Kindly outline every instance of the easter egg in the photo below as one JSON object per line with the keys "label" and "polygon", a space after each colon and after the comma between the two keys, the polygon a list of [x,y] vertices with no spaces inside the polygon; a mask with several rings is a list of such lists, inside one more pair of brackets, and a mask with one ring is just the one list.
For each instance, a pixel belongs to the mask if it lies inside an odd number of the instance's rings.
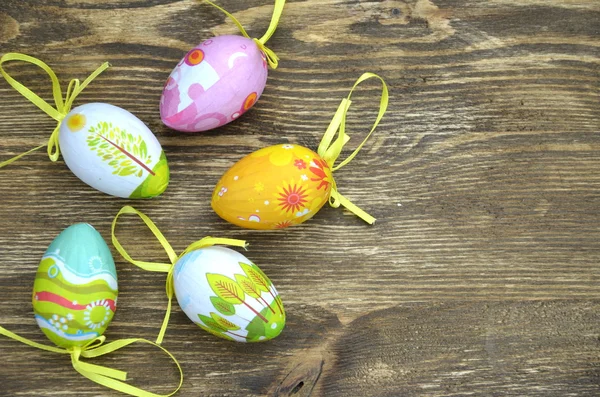
{"label": "easter egg", "polygon": [[267,79],[268,69],[266,57],[253,40],[241,36],[223,35],[205,41],[187,53],[170,75],[165,84],[160,103],[160,113],[163,123],[173,129],[186,132],[197,132],[209,130],[226,124],[236,119],[253,106],[263,92]]}
{"label": "easter egg", "polygon": [[69,227],[59,234],[50,245],[40,262],[34,283],[32,301],[37,324],[51,341],[60,347],[67,348],[74,346],[81,346],[104,333],[115,313],[118,290],[116,270],[110,250],[100,234],[90,224],[80,223]]}
{"label": "easter egg", "polygon": [[84,182],[94,188],[110,195],[125,198],[149,198],[161,194],[167,187],[169,180],[169,169],[165,155],[160,144],[154,135],[142,121],[124,109],[106,103],[90,103],[75,108],[66,116],[61,125],[59,135],[59,143],[65,163],[74,174]]}
{"label": "easter egg", "polygon": [[254,264],[243,255],[231,249],[219,246],[212,246],[192,251],[182,256],[175,264],[173,275],[175,293],[179,305],[191,320],[205,330],[219,337],[240,342],[257,342],[271,339],[280,334],[285,325],[285,313],[282,302],[275,288],[267,276]]}
{"label": "easter egg", "polygon": [[229,222],[245,228],[256,229],[279,229],[302,223],[316,214],[329,198],[333,180],[331,170],[326,161],[310,149],[298,145],[284,144],[269,147],[259,150],[245,157],[232,166],[223,176],[215,187],[211,203],[213,209],[219,216]]}

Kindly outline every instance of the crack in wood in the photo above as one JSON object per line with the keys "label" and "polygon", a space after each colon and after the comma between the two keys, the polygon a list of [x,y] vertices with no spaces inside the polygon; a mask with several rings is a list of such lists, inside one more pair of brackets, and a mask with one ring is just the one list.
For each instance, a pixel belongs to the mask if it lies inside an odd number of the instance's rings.
{"label": "crack in wood", "polygon": [[325,361],[319,353],[319,357],[309,357],[313,355],[309,353],[308,361],[296,365],[286,376],[276,389],[273,395],[276,397],[287,397],[291,396],[298,397],[307,397],[311,396],[313,390],[321,375]]}

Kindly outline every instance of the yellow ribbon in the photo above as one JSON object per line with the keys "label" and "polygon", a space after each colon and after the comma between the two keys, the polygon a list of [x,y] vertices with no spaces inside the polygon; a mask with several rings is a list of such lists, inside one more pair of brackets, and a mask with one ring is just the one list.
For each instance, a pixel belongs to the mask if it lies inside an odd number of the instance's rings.
{"label": "yellow ribbon", "polygon": [[[104,63],[82,83],[77,79],[73,79],[69,84],[63,100],[62,91],[58,78],[50,67],[39,59],[27,55],[16,53],[7,53],[0,58],[0,73],[12,87],[51,117],[58,122],[58,124],[51,135],[47,147],[47,152],[51,161],[57,161],[60,153],[59,144],[59,132],[62,121],[70,111],[74,100],[86,87],[89,83],[110,66],[109,63]],[[3,68],[2,64],[9,61],[21,61],[33,64],[44,70],[49,76],[52,82],[52,88],[54,101],[56,106],[53,107],[29,89],[9,75]],[[41,145],[22,154],[0,163],[0,168],[5,166],[32,152],[44,147],[46,145]]]}
{"label": "yellow ribbon", "polygon": [[[134,396],[143,397],[166,397],[174,395],[181,387],[183,380],[183,373],[180,365],[174,356],[164,348],[150,341],[144,339],[134,338],[119,340],[103,345],[106,336],[100,336],[92,340],[82,347],[77,346],[66,349],[45,345],[26,339],[11,332],[0,326],[0,334],[21,342],[32,347],[51,352],[70,355],[73,368],[80,374],[94,382],[109,388],[115,390]],[[141,389],[125,383],[127,376],[126,372],[81,361],[81,357],[88,358],[98,357],[113,352],[136,342],[141,342],[150,344],[158,347],[170,357],[177,366],[180,373],[180,380],[177,389],[166,395],[161,395],[145,391]]]}
{"label": "yellow ribbon", "polygon": [[[265,45],[274,33],[279,22],[285,4],[285,0],[275,0],[274,12],[269,26],[266,33],[259,39],[253,38],[252,39],[264,53],[271,68],[276,69],[278,66],[279,57],[270,49]],[[249,36],[240,22],[231,14],[216,4],[209,0],[205,0],[205,2],[213,6],[221,11],[234,22],[241,32],[243,36],[250,39],[251,37]]]}
{"label": "yellow ribbon", "polygon": [[[376,128],[381,120],[387,109],[389,99],[388,88],[383,78],[373,73],[364,73],[356,82],[347,97],[343,99],[335,114],[335,115],[321,141],[317,152],[327,163],[333,172],[340,169],[351,161],[362,148]],[[335,163],[340,155],[344,146],[350,139],[345,130],[346,116],[351,103],[351,97],[353,92],[358,85],[364,81],[371,78],[378,78],[382,83],[382,89],[379,112],[375,122],[367,136],[351,155],[336,166]],[[335,180],[332,180],[332,187],[330,195],[329,202],[332,207],[337,208],[341,205],[343,206],[368,223],[373,224],[376,219],[352,203],[338,192]],[[333,141],[336,132],[338,132],[337,139]]]}
{"label": "yellow ribbon", "polygon": [[[150,218],[141,212],[130,206],[124,206],[117,214],[112,223],[111,231],[113,244],[119,253],[129,262],[147,271],[167,273],[166,286],[166,292],[168,299],[168,303],[166,312],[156,343],[160,345],[163,341],[170,316],[172,303],[172,299],[174,294],[173,273],[176,262],[184,255],[192,251],[202,248],[217,245],[226,245],[247,248],[246,242],[242,240],[221,238],[206,237],[191,244],[178,256],[173,249],[167,240]],[[147,262],[143,261],[135,260],[129,255],[119,242],[115,234],[115,230],[118,218],[122,214],[133,214],[139,216],[152,232],[164,249],[169,257],[170,263]]]}

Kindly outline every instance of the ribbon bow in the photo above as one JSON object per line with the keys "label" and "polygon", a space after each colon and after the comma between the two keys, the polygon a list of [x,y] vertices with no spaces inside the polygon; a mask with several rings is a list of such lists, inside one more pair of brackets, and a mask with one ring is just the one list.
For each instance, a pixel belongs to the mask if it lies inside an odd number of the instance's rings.
{"label": "ribbon bow", "polygon": [[[168,299],[168,303],[166,312],[156,343],[160,345],[163,341],[170,316],[172,304],[172,299],[174,294],[173,275],[174,268],[176,263],[181,257],[190,252],[198,249],[216,245],[226,245],[247,248],[246,242],[242,240],[222,238],[206,237],[191,244],[178,256],[173,249],[165,237],[151,219],[141,212],[130,206],[124,206],[117,214],[112,223],[111,231],[113,244],[119,253],[129,262],[147,271],[167,273],[166,286],[166,292]],[[140,217],[152,232],[164,249],[169,257],[170,263],[146,262],[132,259],[116,238],[115,231],[118,218],[122,214],[134,214]]]}
{"label": "ribbon bow", "polygon": [[[50,137],[47,146],[47,152],[51,161],[57,161],[60,153],[59,144],[59,131],[63,120],[70,111],[75,98],[84,90],[89,83],[110,66],[108,62],[104,63],[95,71],[82,83],[77,79],[73,79],[69,84],[63,100],[60,83],[56,75],[50,67],[39,59],[27,55],[16,53],[7,53],[0,58],[0,73],[12,87],[51,117],[58,122],[56,127]],[[2,67],[2,64],[9,61],[21,61],[33,64],[44,70],[49,76],[52,82],[52,88],[54,100],[56,107],[53,107],[29,89],[9,75]],[[0,169],[24,156],[45,146],[41,145],[22,154],[0,163]]]}
{"label": "ribbon bow", "polygon": [[[253,37],[252,39],[257,45],[261,51],[263,51],[271,68],[276,69],[278,66],[279,57],[270,49],[265,45],[274,33],[279,22],[285,4],[285,0],[275,0],[274,12],[269,26],[266,33],[259,39]],[[235,23],[244,37],[251,39],[251,38],[247,33],[242,25],[233,15],[211,1],[209,0],[205,0],[205,2],[220,10]]]}
{"label": "ribbon bow", "polygon": [[[104,345],[105,336],[100,336],[94,339],[82,346],[75,346],[66,349],[42,344],[26,339],[11,332],[0,326],[0,334],[39,349],[51,352],[70,355],[73,368],[80,374],[94,382],[109,388],[115,390],[134,396],[141,397],[166,397],[174,395],[180,388],[183,382],[183,373],[179,363],[172,354],[162,347],[150,341],[144,339],[134,338],[118,340]],[[167,395],[161,395],[149,392],[143,390],[125,383],[127,376],[126,372],[81,361],[81,357],[88,358],[98,357],[113,352],[136,342],[141,342],[150,344],[158,347],[170,357],[175,363],[180,373],[180,380],[176,390]]]}
{"label": "ribbon bow", "polygon": [[[381,120],[387,109],[389,99],[388,88],[383,78],[373,73],[363,73],[356,82],[347,97],[342,100],[332,120],[321,141],[317,152],[327,163],[333,172],[340,169],[351,161],[362,148],[376,128]],[[367,136],[351,155],[336,166],[335,163],[340,155],[343,148],[350,138],[345,131],[346,118],[351,102],[352,93],[359,84],[371,78],[378,78],[382,83],[382,89],[379,112],[375,122]],[[329,202],[332,207],[337,208],[342,205],[368,223],[373,224],[376,219],[352,203],[338,192],[335,181],[333,179]],[[332,140],[338,131],[337,139]]]}

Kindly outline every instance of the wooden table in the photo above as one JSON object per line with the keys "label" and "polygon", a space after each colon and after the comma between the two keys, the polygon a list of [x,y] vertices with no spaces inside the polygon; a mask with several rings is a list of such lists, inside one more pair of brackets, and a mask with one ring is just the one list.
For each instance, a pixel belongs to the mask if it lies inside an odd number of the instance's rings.
{"label": "wooden table", "polygon": [[[51,163],[42,149],[0,171],[0,325],[39,343],[49,343],[34,322],[31,304],[32,281],[41,256],[56,234],[74,222],[90,222],[110,242],[110,222],[124,204],[132,204],[152,217],[178,252],[206,234],[245,239],[252,244],[246,254],[268,274],[282,295],[288,318],[286,330],[275,340],[260,344],[238,344],[216,338],[195,326],[175,304],[164,344],[181,362],[186,380],[178,396],[471,396],[600,396],[600,173],[599,42],[600,4],[596,1],[520,0],[466,1],[452,0],[362,1],[324,0],[290,1],[270,46],[281,58],[280,68],[272,71],[260,102],[239,120],[213,132],[185,135],[162,126],[157,108],[164,80],[188,49],[214,35],[237,33],[237,28],[216,9],[195,0],[3,0],[0,9],[0,53],[16,51],[35,55],[51,65],[65,85],[72,78],[83,79],[105,60],[113,65],[82,93],[75,104],[104,101],[126,108],[144,121],[161,141],[171,164],[171,185],[162,197],[135,202],[109,197],[82,184],[61,161]],[[347,211],[327,207],[306,224],[279,232],[246,231],[222,221],[209,207],[212,190],[221,175],[243,155],[270,144],[291,142],[315,149],[338,105],[358,76],[367,70],[383,75],[391,87],[390,108],[379,128],[354,161],[335,175],[340,191],[379,220],[371,227]],[[1,336],[0,396],[120,396],[74,373],[66,356],[44,352]],[[124,261],[112,248],[120,277],[119,309],[106,335],[111,340],[128,337],[155,338],[165,311],[164,274],[145,272]],[[56,123],[2,81],[0,85],[0,161],[46,142]],[[130,383],[160,393],[169,393],[177,378],[172,364],[152,347],[139,345],[92,361],[129,371]],[[350,151],[366,134],[375,115],[380,86],[369,82],[358,89],[349,117]],[[135,258],[165,262],[166,254],[139,220],[129,216],[120,229],[121,239]],[[221,0],[220,4],[242,21],[251,35],[260,37],[269,23],[273,2]],[[10,73],[50,100],[50,81],[34,66],[8,65]]]}

